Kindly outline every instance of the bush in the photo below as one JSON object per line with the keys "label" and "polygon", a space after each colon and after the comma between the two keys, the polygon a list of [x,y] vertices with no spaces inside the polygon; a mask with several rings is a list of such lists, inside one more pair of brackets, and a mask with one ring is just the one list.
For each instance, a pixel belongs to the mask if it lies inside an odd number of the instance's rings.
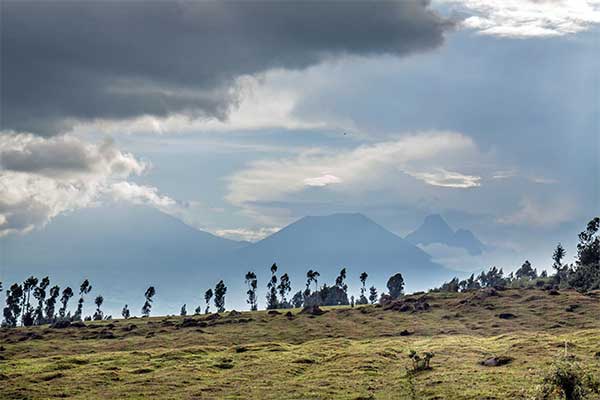
{"label": "bush", "polygon": [[598,399],[598,395],[600,395],[600,382],[596,380],[592,373],[586,370],[577,362],[565,356],[557,360],[543,379],[540,391],[539,400],[555,400],[559,399],[572,400]]}
{"label": "bush", "polygon": [[411,350],[408,356],[412,362],[412,368],[411,372],[414,373],[422,371],[431,369],[430,365],[430,361],[433,357],[435,353],[429,352],[424,352],[422,357],[415,350]]}

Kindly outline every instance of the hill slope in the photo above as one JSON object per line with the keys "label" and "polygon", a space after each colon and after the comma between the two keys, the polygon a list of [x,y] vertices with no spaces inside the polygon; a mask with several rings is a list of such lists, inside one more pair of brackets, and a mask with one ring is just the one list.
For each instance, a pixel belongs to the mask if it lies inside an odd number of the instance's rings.
{"label": "hill slope", "polygon": [[[113,398],[118,399],[206,399],[229,398],[278,399],[471,399],[532,399],[550,363],[567,345],[569,353],[594,374],[600,377],[600,360],[594,356],[600,351],[600,298],[567,291],[551,297],[545,290],[506,290],[490,297],[486,292],[429,294],[424,298],[431,306],[427,312],[400,312],[372,306],[331,308],[322,316],[305,315],[294,309],[292,316],[268,315],[265,311],[222,314],[219,318],[199,316],[186,320],[180,317],[120,320],[89,323],[83,328],[52,329],[41,327],[0,330],[0,340],[4,348],[0,354],[0,399],[44,399],[49,397],[81,399]],[[406,354],[411,350],[435,352],[431,370],[419,373],[409,380],[406,373],[411,364]],[[494,356],[508,356],[514,358],[509,364],[497,367],[482,367],[481,361]],[[499,319],[501,312],[514,314],[512,319]],[[574,304],[579,305],[576,312],[565,311]]]}

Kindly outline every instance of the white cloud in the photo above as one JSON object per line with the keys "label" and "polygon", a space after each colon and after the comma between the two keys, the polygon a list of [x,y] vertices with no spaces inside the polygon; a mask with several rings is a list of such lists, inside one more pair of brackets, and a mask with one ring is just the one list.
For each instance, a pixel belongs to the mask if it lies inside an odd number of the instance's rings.
{"label": "white cloud", "polygon": [[214,232],[218,236],[230,239],[237,240],[255,242],[260,240],[280,230],[282,228],[272,227],[264,227],[256,229],[243,228],[229,229],[219,229]]}
{"label": "white cloud", "polygon": [[449,171],[460,167],[469,161],[476,164],[480,156],[478,149],[470,138],[461,134],[452,132],[431,132],[405,136],[392,141],[381,142],[344,151],[316,149],[305,152],[294,158],[256,161],[243,170],[230,177],[229,191],[226,197],[229,202],[246,210],[250,214],[256,214],[262,203],[276,203],[294,197],[312,187],[317,186],[344,197],[355,195],[372,190],[387,190],[391,196],[399,190],[403,197],[418,196],[424,186],[432,188],[442,186],[460,189],[479,185],[479,176]]}
{"label": "white cloud", "polygon": [[149,165],[137,159],[131,154],[118,149],[110,139],[97,144],[90,144],[70,136],[61,136],[45,138],[28,134],[4,133],[0,137],[0,236],[12,233],[25,233],[44,225],[59,214],[81,208],[93,206],[107,196],[129,201],[159,206],[170,204],[172,200],[158,194],[155,188],[140,186],[123,181],[132,175],[140,175]]}
{"label": "white cloud", "polygon": [[321,176],[311,178],[307,178],[303,181],[306,186],[318,187],[322,187],[333,184],[341,183],[343,181],[339,177],[330,174],[326,174]]}
{"label": "white cloud", "polygon": [[513,213],[503,217],[498,218],[498,222],[503,224],[512,225],[547,227],[555,226],[565,222],[571,221],[574,217],[576,212],[576,201],[565,197],[553,197],[542,200],[537,200],[530,197],[524,197],[521,201],[519,209]]}
{"label": "white cloud", "polygon": [[448,4],[453,11],[471,15],[462,21],[462,26],[468,29],[473,29],[484,35],[515,38],[549,37],[573,34],[590,29],[592,25],[600,24],[600,1],[595,0],[443,0],[437,0],[441,4]]}
{"label": "white cloud", "polygon": [[158,189],[154,187],[138,185],[127,181],[121,181],[123,182],[113,183],[105,192],[113,199],[119,201],[124,201],[139,205],[150,205],[159,208],[165,208],[177,204],[174,200],[167,196],[163,196],[158,193]]}
{"label": "white cloud", "polygon": [[481,178],[478,176],[467,175],[456,172],[448,171],[442,168],[440,168],[432,172],[414,172],[406,171],[406,173],[433,186],[452,188],[468,188],[479,187]]}

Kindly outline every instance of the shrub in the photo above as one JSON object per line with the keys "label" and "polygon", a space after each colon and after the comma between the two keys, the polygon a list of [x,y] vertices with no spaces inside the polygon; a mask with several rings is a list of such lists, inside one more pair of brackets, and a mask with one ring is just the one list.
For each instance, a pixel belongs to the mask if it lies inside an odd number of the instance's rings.
{"label": "shrub", "polygon": [[430,361],[433,357],[435,353],[429,352],[424,352],[421,357],[415,350],[411,350],[408,356],[412,362],[412,368],[411,372],[414,373],[422,371],[431,369],[430,365]]}
{"label": "shrub", "polygon": [[565,356],[555,361],[550,370],[543,379],[540,391],[539,400],[553,400],[557,399],[574,400],[597,399],[600,394],[600,382],[588,371],[577,362]]}

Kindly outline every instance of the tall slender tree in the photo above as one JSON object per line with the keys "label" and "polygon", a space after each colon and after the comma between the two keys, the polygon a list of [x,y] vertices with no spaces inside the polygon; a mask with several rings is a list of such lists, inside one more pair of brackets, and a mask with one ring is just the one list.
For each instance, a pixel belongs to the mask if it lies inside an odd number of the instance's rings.
{"label": "tall slender tree", "polygon": [[280,282],[277,288],[280,296],[280,306],[283,308],[289,308],[290,306],[287,299],[287,295],[291,290],[291,281],[287,273],[286,273],[281,276],[280,281]]}
{"label": "tall slender tree", "polygon": [[378,296],[377,289],[373,286],[369,289],[370,293],[369,298],[371,304],[375,304],[377,302]]}
{"label": "tall slender tree", "polygon": [[74,320],[82,320],[83,312],[84,296],[89,293],[92,289],[92,287],[88,280],[89,279],[85,279],[80,286],[78,305],[75,313],[73,317]]}
{"label": "tall slender tree", "polygon": [[66,312],[69,300],[74,294],[73,290],[69,287],[67,287],[63,290],[62,295],[60,300],[61,304],[61,308],[59,310],[59,316],[62,320],[63,319],[67,317],[67,312]]}
{"label": "tall slender tree", "polygon": [[276,273],[278,268],[275,262],[270,269],[272,275],[267,285],[267,293],[266,297],[267,303],[267,309],[274,309],[278,308],[277,291],[277,278]]}
{"label": "tall slender tree", "polygon": [[368,300],[366,296],[366,291],[367,291],[366,287],[366,283],[368,276],[367,272],[362,272],[360,275],[360,281],[362,285],[361,290],[361,294],[359,299],[357,303],[360,304],[368,304]]}
{"label": "tall slender tree", "polygon": [[217,312],[224,312],[225,310],[225,295],[227,291],[227,288],[224,283],[221,279],[217,284],[215,288],[214,295],[215,296],[214,301]]}
{"label": "tall slender tree", "polygon": [[336,278],[335,285],[340,289],[346,294],[347,294],[347,284],[345,284],[345,280],[347,276],[346,268],[342,268],[338,277]]}
{"label": "tall slender tree", "polygon": [[127,304],[126,303],[124,307],[123,307],[121,315],[122,315],[124,319],[129,319],[130,317],[130,311]]}
{"label": "tall slender tree", "polygon": [[186,304],[183,304],[183,305],[180,310],[180,316],[186,316],[187,314]]}
{"label": "tall slender tree", "polygon": [[210,309],[210,303],[213,296],[213,291],[210,287],[205,293],[204,297],[205,299],[206,306],[205,311],[206,314],[208,314]]}
{"label": "tall slender tree", "polygon": [[21,323],[25,326],[29,326],[33,325],[34,319],[33,313],[33,309],[30,303],[30,297],[31,293],[35,288],[38,282],[37,278],[33,276],[28,277],[23,284],[23,294],[21,306]]}
{"label": "tall slender tree", "polygon": [[21,309],[20,303],[23,295],[23,289],[21,285],[15,283],[7,290],[6,297],[6,306],[3,310],[4,321],[2,325],[9,327],[16,327],[18,322]]}
{"label": "tall slender tree", "polygon": [[257,311],[257,299],[256,295],[257,285],[257,278],[255,272],[250,271],[245,274],[245,283],[247,284],[248,288],[247,292],[248,298],[247,302],[250,306],[251,311]]}
{"label": "tall slender tree", "polygon": [[40,281],[37,287],[35,287],[33,293],[34,297],[38,300],[38,304],[34,313],[34,324],[39,325],[44,323],[44,303],[46,295],[46,290],[50,283],[48,275]]}
{"label": "tall slender tree", "polygon": [[102,320],[103,318],[103,313],[101,309],[101,307],[104,301],[103,296],[100,295],[96,297],[94,301],[97,307],[97,308],[93,316],[93,319],[96,320]]}
{"label": "tall slender tree", "polygon": [[142,308],[141,313],[143,317],[149,317],[151,310],[152,306],[153,298],[156,293],[155,287],[151,286],[146,290],[145,295],[145,302]]}
{"label": "tall slender tree", "polygon": [[60,294],[60,290],[59,286],[55,285],[49,291],[49,296],[45,303],[45,308],[46,320],[51,323],[55,317],[55,308],[57,300]]}

